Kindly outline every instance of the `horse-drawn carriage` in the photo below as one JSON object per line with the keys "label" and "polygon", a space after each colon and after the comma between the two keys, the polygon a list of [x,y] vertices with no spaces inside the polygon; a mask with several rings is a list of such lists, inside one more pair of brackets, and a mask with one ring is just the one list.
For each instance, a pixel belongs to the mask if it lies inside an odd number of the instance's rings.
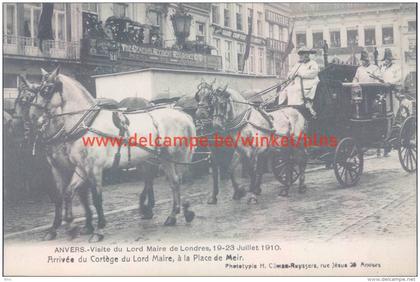
{"label": "horse-drawn carriage", "polygon": [[[307,135],[315,139],[321,136],[335,139],[337,142],[336,146],[326,146],[322,144],[313,144],[307,148],[311,159],[325,164],[329,167],[333,167],[338,182],[345,187],[355,185],[358,181],[363,171],[363,155],[370,148],[384,148],[384,150],[397,149],[402,168],[410,173],[416,171],[416,123],[415,116],[409,114],[404,120],[396,122],[394,116],[393,101],[395,93],[393,86],[385,83],[351,83],[357,67],[350,65],[331,64],[319,73],[320,82],[317,87],[314,103],[314,108],[317,113],[317,118],[309,121]],[[290,185],[297,180],[301,172],[293,159],[287,158],[278,153],[272,160],[272,169],[276,179],[285,185]]]}

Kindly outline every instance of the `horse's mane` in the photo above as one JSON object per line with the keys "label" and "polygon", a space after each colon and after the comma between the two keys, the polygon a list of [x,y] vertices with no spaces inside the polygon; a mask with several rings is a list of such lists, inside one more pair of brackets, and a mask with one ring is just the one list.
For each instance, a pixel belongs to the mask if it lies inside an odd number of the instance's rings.
{"label": "horse's mane", "polygon": [[[90,102],[94,103],[95,102],[93,97],[85,87],[80,83],[76,80],[70,77],[63,74],[59,74],[58,76],[59,80],[63,83],[63,87],[72,87],[76,89],[79,94],[80,94],[86,99]],[[76,95],[78,93],[72,93],[72,95]]]}
{"label": "horse's mane", "polygon": [[232,100],[234,115],[235,116],[239,115],[250,107],[250,105],[244,103],[248,102],[247,101],[239,92],[233,89],[229,88],[228,87],[226,91],[229,93]]}

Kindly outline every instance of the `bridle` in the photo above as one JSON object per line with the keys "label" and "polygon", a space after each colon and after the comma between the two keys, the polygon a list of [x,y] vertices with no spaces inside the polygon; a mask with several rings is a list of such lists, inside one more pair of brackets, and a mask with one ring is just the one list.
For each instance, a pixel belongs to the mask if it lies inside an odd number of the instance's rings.
{"label": "bridle", "polygon": [[[227,84],[224,88],[220,88],[214,89],[213,84],[209,84],[205,82],[201,82],[198,87],[198,90],[195,97],[198,102],[198,108],[206,111],[211,119],[214,120],[218,118],[221,120],[222,124],[226,123],[231,117],[233,114],[230,108],[230,112],[228,107],[231,107],[232,100],[230,96],[226,95]],[[207,100],[207,104],[199,100],[199,95],[202,90],[206,90],[205,97]]]}

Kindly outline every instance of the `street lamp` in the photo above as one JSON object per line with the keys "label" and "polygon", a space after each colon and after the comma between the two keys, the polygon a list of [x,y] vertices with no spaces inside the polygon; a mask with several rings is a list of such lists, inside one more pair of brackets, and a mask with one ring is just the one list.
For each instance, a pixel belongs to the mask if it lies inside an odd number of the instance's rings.
{"label": "street lamp", "polygon": [[171,15],[171,19],[177,41],[177,44],[179,48],[183,49],[185,46],[185,41],[188,37],[190,33],[191,22],[192,20],[192,16],[188,14],[187,13],[184,8],[182,4],[178,4],[175,14]]}

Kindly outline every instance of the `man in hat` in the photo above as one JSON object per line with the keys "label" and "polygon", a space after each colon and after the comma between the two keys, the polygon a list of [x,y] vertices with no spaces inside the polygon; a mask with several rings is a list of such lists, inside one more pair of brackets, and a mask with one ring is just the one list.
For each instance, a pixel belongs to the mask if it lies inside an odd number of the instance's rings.
{"label": "man in hat", "polygon": [[364,50],[362,50],[360,59],[362,63],[361,64],[358,68],[355,75],[353,79],[353,82],[358,82],[362,83],[369,82],[383,82],[382,77],[380,70],[376,65],[372,64],[371,64],[368,53]]}
{"label": "man in hat", "polygon": [[319,67],[317,63],[310,58],[310,54],[315,54],[317,51],[303,47],[298,50],[299,59],[297,64],[292,67],[288,74],[288,85],[282,89],[279,94],[279,99],[278,103],[281,105],[287,103],[287,105],[300,107],[304,108],[305,106],[314,119],[316,117],[316,113],[313,109],[313,100],[315,95],[316,87],[319,82],[318,74],[319,72]]}
{"label": "man in hat", "polygon": [[384,57],[382,61],[384,62],[381,69],[382,73],[382,76],[385,83],[389,83],[397,86],[401,86],[401,68],[397,65],[393,63],[394,58],[391,49],[387,48],[386,48],[384,53]]}

